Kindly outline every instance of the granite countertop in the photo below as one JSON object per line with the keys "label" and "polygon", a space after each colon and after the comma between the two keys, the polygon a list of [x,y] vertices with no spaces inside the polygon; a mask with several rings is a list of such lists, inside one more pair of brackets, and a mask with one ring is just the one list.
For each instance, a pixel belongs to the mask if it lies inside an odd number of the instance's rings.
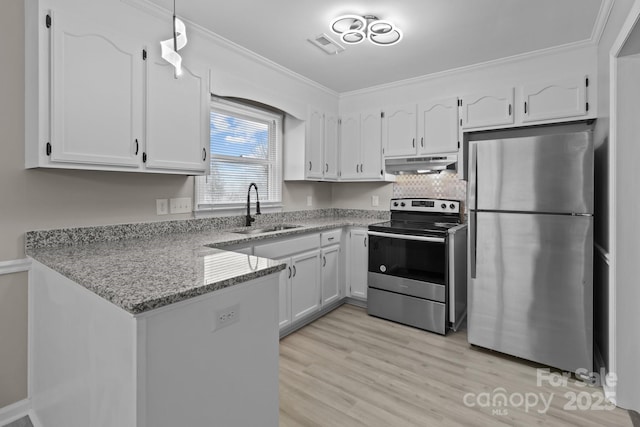
{"label": "granite countertop", "polygon": [[253,228],[279,223],[299,226],[293,229],[257,234],[233,233],[247,228],[238,226],[238,220],[224,222],[203,220],[171,221],[151,223],[28,232],[25,239],[27,255],[130,313],[137,314],[274,273],[286,267],[278,261],[219,249],[229,245],[251,244],[260,240],[296,235],[349,226],[365,226],[385,219],[383,214],[365,216],[360,212],[343,215],[332,214],[314,218],[310,217],[263,215],[266,219],[257,224]]}

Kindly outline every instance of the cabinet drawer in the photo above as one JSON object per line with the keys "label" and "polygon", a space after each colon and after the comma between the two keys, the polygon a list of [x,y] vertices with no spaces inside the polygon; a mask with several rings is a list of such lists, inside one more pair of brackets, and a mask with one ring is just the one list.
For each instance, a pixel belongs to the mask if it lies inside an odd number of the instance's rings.
{"label": "cabinet drawer", "polygon": [[337,229],[339,230],[334,230],[326,232],[321,233],[321,246],[325,246],[333,244],[339,244],[341,239],[342,229]]}
{"label": "cabinet drawer", "polygon": [[277,259],[296,253],[316,249],[318,249],[319,243],[319,234],[311,234],[300,237],[288,238],[288,239],[265,244],[254,247],[254,255],[262,257]]}

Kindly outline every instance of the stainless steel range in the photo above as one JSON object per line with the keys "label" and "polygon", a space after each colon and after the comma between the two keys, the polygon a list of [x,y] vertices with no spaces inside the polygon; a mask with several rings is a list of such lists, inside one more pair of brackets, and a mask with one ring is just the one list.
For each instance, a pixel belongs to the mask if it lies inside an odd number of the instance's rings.
{"label": "stainless steel range", "polygon": [[368,230],[369,240],[368,287],[368,314],[445,335],[449,329],[457,329],[466,314],[466,251],[467,231],[462,219],[462,209],[460,201],[455,200],[402,198],[391,200],[391,221],[370,225]]}

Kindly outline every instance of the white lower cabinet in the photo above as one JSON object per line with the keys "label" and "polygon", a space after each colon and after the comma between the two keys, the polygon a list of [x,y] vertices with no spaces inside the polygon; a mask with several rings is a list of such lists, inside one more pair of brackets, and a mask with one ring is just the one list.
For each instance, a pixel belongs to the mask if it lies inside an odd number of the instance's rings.
{"label": "white lower cabinet", "polygon": [[322,264],[321,273],[322,295],[322,305],[324,306],[337,300],[342,296],[340,287],[339,272],[340,246],[337,244],[326,247],[323,247],[321,251],[321,258]]}
{"label": "white lower cabinet", "polygon": [[292,316],[292,322],[294,322],[320,309],[321,304],[319,280],[319,269],[320,253],[319,249],[292,256],[291,300]]}
{"label": "white lower cabinet", "polygon": [[282,329],[290,325],[292,321],[291,310],[291,281],[293,272],[291,258],[287,258],[285,259],[281,259],[280,262],[286,263],[286,268],[281,272],[279,282],[279,328]]}
{"label": "white lower cabinet", "polygon": [[348,254],[347,263],[349,267],[347,270],[347,278],[348,282],[349,296],[363,299],[367,299],[367,283],[368,261],[368,237],[366,229],[351,229],[349,233]]}

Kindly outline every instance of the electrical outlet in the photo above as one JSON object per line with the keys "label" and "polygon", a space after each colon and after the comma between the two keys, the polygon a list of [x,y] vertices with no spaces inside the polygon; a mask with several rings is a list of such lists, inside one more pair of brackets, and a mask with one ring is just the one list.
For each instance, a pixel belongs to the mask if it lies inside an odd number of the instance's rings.
{"label": "electrical outlet", "polygon": [[308,207],[312,206],[312,196],[307,196],[307,206],[310,206]]}
{"label": "electrical outlet", "polygon": [[168,199],[156,199],[156,203],[157,215],[165,215],[169,213],[168,204]]}
{"label": "electrical outlet", "polygon": [[215,311],[212,332],[235,323],[239,320],[239,303],[234,305],[226,308],[220,309]]}
{"label": "electrical outlet", "polygon": [[180,198],[174,198],[170,199],[170,211],[172,214],[183,213],[189,213],[192,211],[191,198],[189,197],[184,197]]}
{"label": "electrical outlet", "polygon": [[371,199],[371,204],[374,208],[375,207],[379,206],[379,196],[375,195],[373,195]]}

